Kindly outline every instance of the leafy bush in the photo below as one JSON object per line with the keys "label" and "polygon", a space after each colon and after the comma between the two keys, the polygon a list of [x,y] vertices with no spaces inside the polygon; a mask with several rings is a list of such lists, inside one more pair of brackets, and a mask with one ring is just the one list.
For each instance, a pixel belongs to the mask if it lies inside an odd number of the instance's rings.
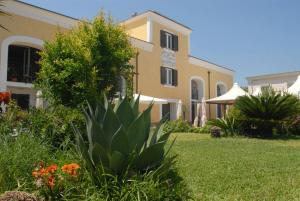
{"label": "leafy bush", "polygon": [[33,108],[28,111],[22,111],[13,101],[9,105],[7,113],[0,115],[0,136],[11,135],[23,132],[24,131],[28,132],[54,147],[58,148],[66,142],[71,141],[75,142],[74,137],[73,129],[71,123],[75,124],[80,130],[84,130],[84,117],[78,110],[74,109],[67,108],[61,105],[59,106],[42,109],[37,109]]}
{"label": "leafy bush", "polygon": [[195,127],[191,126],[189,122],[186,121],[181,119],[176,119],[178,120],[170,121],[169,121],[165,124],[164,129],[166,131],[170,131],[170,130],[175,133],[175,132],[182,133],[209,133],[210,131],[210,125],[206,125],[203,127]]}
{"label": "leafy bush", "polygon": [[261,94],[257,96],[249,95],[251,96],[243,96],[238,98],[234,106],[240,111],[244,118],[242,120],[242,126],[246,132],[255,130],[260,136],[265,137],[272,137],[273,129],[277,127],[284,124],[284,122],[290,121],[297,118],[300,113],[300,102],[298,98],[292,95],[285,93],[282,94],[271,89],[263,90]]}
{"label": "leafy bush", "polygon": [[165,126],[164,129],[165,131],[180,132],[184,133],[185,132],[189,132],[191,128],[190,124],[186,121],[181,119],[179,119],[172,121],[168,121]]}
{"label": "leafy bush", "polygon": [[0,192],[3,192],[15,189],[24,189],[22,190],[32,189],[33,187],[31,172],[34,167],[34,163],[40,160],[49,161],[51,157],[48,152],[49,150],[46,146],[42,144],[41,140],[27,133],[21,133],[18,137],[4,136],[1,137],[0,156]]}
{"label": "leafy bush", "polygon": [[84,117],[81,112],[75,109],[71,109],[60,105],[60,106],[45,108],[47,109],[34,109],[30,110],[27,118],[23,121],[22,126],[30,131],[31,133],[45,141],[52,146],[57,148],[69,141],[75,142],[75,139],[72,126],[72,123],[76,125],[80,130],[84,130]]}
{"label": "leafy bush", "polygon": [[[55,39],[50,42],[46,42],[41,53],[41,68],[34,86],[42,90],[44,98],[52,104],[61,104],[65,106],[76,108],[86,100],[92,100],[95,98],[100,98],[101,93],[106,93],[111,99],[120,88],[116,84],[121,74],[129,82],[132,74],[132,67],[128,62],[134,55],[134,51],[123,28],[102,13],[91,22],[82,22],[79,26],[74,28],[71,32],[65,33],[58,33]],[[128,82],[127,86],[132,86]]]}

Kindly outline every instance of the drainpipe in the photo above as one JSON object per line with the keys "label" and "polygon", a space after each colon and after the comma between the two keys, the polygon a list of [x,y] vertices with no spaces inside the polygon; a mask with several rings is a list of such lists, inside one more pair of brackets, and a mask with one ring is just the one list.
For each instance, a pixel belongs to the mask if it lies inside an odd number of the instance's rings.
{"label": "drainpipe", "polygon": [[[211,97],[211,85],[210,87],[211,82],[210,84],[211,72],[210,71],[206,72],[208,73],[208,99],[212,98]],[[209,108],[208,106],[209,111],[208,114],[208,119],[211,119],[211,104],[208,104]]]}
{"label": "drainpipe", "polygon": [[139,72],[139,68],[138,63],[139,65],[139,59],[138,61],[139,57],[139,53],[137,50],[136,57],[135,61],[136,59],[136,65],[135,63],[136,69],[136,73],[135,71],[136,79],[136,85],[135,83],[136,87],[135,85],[136,91],[135,89],[137,95],[139,93],[138,90],[138,80]]}

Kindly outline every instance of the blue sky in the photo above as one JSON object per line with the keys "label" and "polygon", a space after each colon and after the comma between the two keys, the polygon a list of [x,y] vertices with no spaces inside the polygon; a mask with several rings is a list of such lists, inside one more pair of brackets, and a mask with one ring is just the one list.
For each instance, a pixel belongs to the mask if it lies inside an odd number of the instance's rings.
{"label": "blue sky", "polygon": [[124,20],[131,16],[134,12],[140,12],[151,9],[159,12],[171,18],[192,28],[193,30],[191,37],[191,54],[204,59],[230,68],[236,70],[235,80],[242,85],[246,85],[245,77],[253,75],[282,72],[300,70],[300,27],[299,23],[300,15],[300,0],[176,0],[70,0],[24,0],[25,2],[33,4],[77,18],[86,18],[90,19],[96,15],[102,9],[109,13],[118,21]]}

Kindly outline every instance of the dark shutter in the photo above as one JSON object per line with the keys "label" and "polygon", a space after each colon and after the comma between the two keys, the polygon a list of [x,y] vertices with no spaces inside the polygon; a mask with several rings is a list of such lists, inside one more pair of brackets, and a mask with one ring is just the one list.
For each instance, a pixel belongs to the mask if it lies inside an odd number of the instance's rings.
{"label": "dark shutter", "polygon": [[173,42],[172,40],[173,44],[173,49],[174,51],[178,51],[178,36],[176,35],[172,35],[172,38]]}
{"label": "dark shutter", "polygon": [[161,30],[160,33],[160,37],[161,47],[164,48],[166,47],[166,36],[165,31]]}
{"label": "dark shutter", "polygon": [[177,86],[178,84],[178,75],[177,70],[172,69],[172,84],[173,86]]}
{"label": "dark shutter", "polygon": [[161,67],[160,72],[161,76],[160,74],[161,78],[161,84],[166,84],[166,71],[164,67]]}

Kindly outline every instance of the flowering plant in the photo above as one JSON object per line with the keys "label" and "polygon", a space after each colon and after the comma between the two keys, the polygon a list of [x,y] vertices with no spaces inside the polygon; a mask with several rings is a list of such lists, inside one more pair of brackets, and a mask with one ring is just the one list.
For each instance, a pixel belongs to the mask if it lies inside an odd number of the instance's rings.
{"label": "flowering plant", "polygon": [[0,103],[3,102],[6,104],[8,104],[8,103],[11,98],[11,94],[8,92],[0,92]]}
{"label": "flowering plant", "polygon": [[78,174],[77,170],[81,167],[79,165],[75,163],[67,164],[63,165],[61,169],[60,170],[56,164],[52,164],[49,166],[45,167],[44,161],[40,161],[37,165],[36,169],[32,171],[32,175],[35,179],[35,183],[39,190],[42,195],[43,196],[48,200],[58,200],[62,197],[61,193],[64,189],[67,182],[71,180],[73,181],[77,179],[77,174]]}

